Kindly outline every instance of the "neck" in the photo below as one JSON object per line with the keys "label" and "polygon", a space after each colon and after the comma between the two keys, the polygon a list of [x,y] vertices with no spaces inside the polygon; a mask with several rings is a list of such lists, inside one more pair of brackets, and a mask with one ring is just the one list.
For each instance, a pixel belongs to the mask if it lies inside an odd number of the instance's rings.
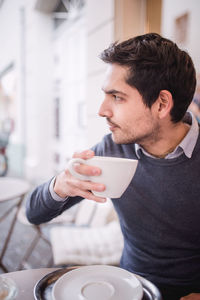
{"label": "neck", "polygon": [[171,124],[169,128],[169,125],[166,130],[161,129],[157,140],[152,142],[150,142],[146,145],[141,145],[148,153],[158,158],[163,158],[170,153],[174,151],[174,150],[180,143],[187,134],[189,130],[190,126],[188,124],[181,122],[180,122],[176,124]]}

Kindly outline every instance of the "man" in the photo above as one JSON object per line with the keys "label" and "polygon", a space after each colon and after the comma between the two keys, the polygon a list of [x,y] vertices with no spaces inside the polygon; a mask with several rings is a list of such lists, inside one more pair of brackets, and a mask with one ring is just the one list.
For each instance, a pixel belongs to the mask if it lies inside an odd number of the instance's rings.
{"label": "man", "polygon": [[[104,137],[102,141],[90,150],[74,154],[74,157],[89,158],[94,155],[123,157],[139,160],[137,170],[131,183],[120,199],[114,199],[113,203],[118,215],[124,239],[124,247],[120,264],[121,267],[138,274],[148,279],[158,286],[162,293],[164,300],[176,300],[181,299],[196,300],[200,299],[200,257],[200,228],[199,224],[200,214],[200,144],[199,129],[196,119],[186,111],[192,100],[196,84],[195,71],[191,58],[186,52],[179,49],[175,43],[156,34],[152,33],[136,37],[118,44],[113,44],[101,54],[101,59],[109,66],[103,86],[105,97],[99,111],[99,115],[106,118],[111,134]],[[93,195],[90,190],[102,191],[106,188],[101,184],[76,179],[66,169],[53,180],[37,188],[32,194],[27,203],[27,215],[30,221],[36,224],[50,220],[84,198],[90,199],[98,202],[103,202],[107,200]],[[82,164],[75,167],[77,172],[88,175],[98,175],[102,171],[98,168]]]}

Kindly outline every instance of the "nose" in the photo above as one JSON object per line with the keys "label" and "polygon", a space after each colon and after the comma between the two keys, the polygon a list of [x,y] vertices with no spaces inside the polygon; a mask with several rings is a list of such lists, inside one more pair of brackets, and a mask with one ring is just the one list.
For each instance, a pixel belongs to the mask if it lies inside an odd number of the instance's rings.
{"label": "nose", "polygon": [[99,109],[99,113],[98,111],[99,116],[104,117],[111,118],[113,115],[109,102],[110,101],[105,98],[101,105]]}

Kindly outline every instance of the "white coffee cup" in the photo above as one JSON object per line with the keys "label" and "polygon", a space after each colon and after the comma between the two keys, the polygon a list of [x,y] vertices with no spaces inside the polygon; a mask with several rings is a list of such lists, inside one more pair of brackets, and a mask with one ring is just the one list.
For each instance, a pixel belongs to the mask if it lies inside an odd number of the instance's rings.
{"label": "white coffee cup", "polygon": [[[123,158],[111,157],[95,156],[90,159],[85,160],[80,158],[74,158],[70,160],[68,164],[68,168],[71,174],[75,177],[81,180],[86,180],[94,182],[101,183],[105,185],[106,189],[102,192],[92,191],[94,195],[102,197],[115,198],[119,198],[124,192],[130,183],[137,168],[138,160],[129,159]],[[88,176],[82,175],[78,173],[74,170],[74,164],[85,164],[98,167],[101,169],[101,175],[97,176]]]}

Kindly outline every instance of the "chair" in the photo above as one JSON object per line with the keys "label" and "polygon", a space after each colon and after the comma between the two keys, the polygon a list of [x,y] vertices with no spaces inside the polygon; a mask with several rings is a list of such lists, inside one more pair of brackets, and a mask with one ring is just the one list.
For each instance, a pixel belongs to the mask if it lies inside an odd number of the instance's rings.
{"label": "chair", "polygon": [[[83,200],[79,208],[74,225],[76,226],[55,226],[50,229],[50,238],[52,247],[54,264],[57,265],[79,265],[102,264],[119,265],[119,263],[123,247],[123,238],[118,220],[113,207],[112,203],[109,199],[105,205],[88,200]],[[90,222],[88,223],[89,218]]]}
{"label": "chair", "polygon": [[[48,238],[44,235],[43,231],[43,227],[46,227],[47,225],[60,224],[68,224],[68,225],[73,223],[75,219],[76,209],[78,208],[74,207],[72,208],[67,211],[66,211],[61,215],[55,218],[49,222],[39,225],[31,224],[26,217],[25,206],[22,206],[19,210],[17,217],[18,221],[23,224],[27,226],[31,226],[35,231],[36,233],[30,244],[26,250],[22,259],[18,267],[18,270],[25,268],[27,269],[30,268],[28,261],[33,252],[40,240],[42,240],[51,247],[51,244]],[[47,265],[47,267],[51,267],[53,263],[53,260],[52,255]]]}
{"label": "chair", "polygon": [[6,177],[0,177],[0,203],[10,202],[11,201],[12,203],[9,209],[5,212],[3,214],[0,218],[0,222],[4,221],[8,216],[10,214],[14,211],[14,214],[11,222],[9,225],[8,233],[7,234],[2,250],[0,254],[0,267],[4,272],[8,272],[8,271],[7,267],[3,264],[3,259],[5,255],[15,227],[18,213],[21,207],[23,200],[25,196],[28,192],[30,188],[30,184],[26,181],[18,178]]}

